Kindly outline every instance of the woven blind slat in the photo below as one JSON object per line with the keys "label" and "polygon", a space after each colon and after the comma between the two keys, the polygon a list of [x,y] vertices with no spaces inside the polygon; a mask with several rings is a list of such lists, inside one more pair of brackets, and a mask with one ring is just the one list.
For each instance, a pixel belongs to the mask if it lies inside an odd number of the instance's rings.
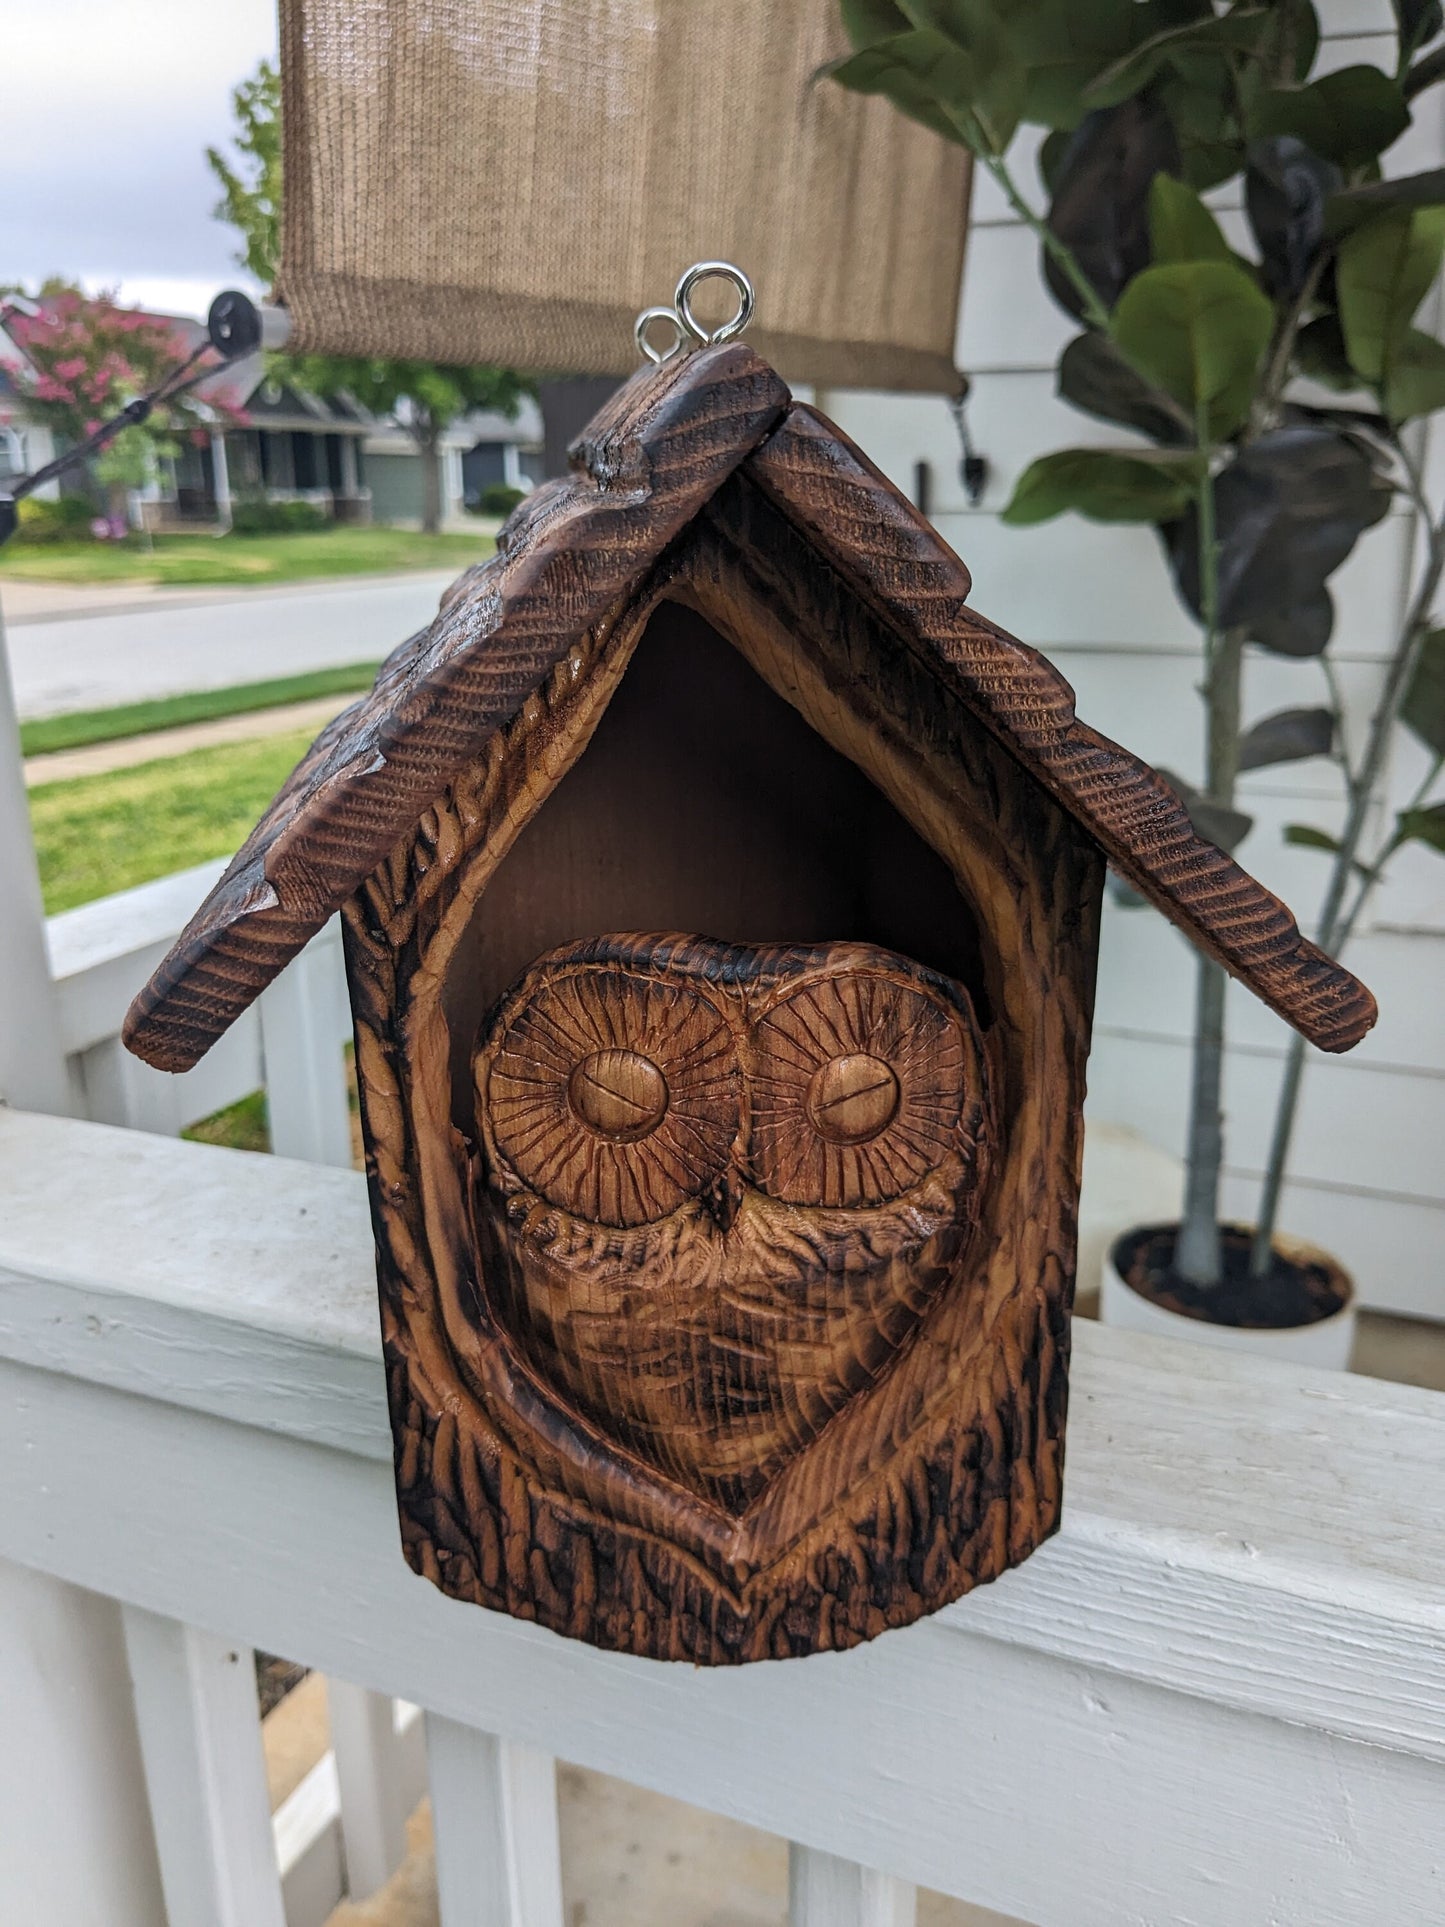
{"label": "woven blind slat", "polygon": [[845,49],[834,0],[281,0],[286,191],[280,296],[290,305],[298,350],[507,364],[530,370],[626,374],[638,363],[631,327],[640,307],[670,299],[679,270],[698,258],[734,259],[752,276],[759,298],[749,340],[794,379],[841,385],[948,390],[954,388],[953,349],[968,200],[968,156],[882,102],[808,80],[819,65]]}

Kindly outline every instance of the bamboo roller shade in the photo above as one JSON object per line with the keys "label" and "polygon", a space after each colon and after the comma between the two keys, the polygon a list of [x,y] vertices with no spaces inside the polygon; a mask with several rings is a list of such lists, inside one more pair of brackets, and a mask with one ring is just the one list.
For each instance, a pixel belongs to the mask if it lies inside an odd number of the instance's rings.
{"label": "bamboo roller shade", "polygon": [[883,388],[955,391],[954,345],[969,188],[968,155],[890,107],[809,77],[846,47],[834,0],[282,0],[285,203],[280,297],[290,306],[297,351],[506,364],[525,370],[623,375],[638,365],[632,327],[639,308],[670,300],[680,270],[695,259],[730,258],[751,274],[759,300],[749,340],[794,380]]}

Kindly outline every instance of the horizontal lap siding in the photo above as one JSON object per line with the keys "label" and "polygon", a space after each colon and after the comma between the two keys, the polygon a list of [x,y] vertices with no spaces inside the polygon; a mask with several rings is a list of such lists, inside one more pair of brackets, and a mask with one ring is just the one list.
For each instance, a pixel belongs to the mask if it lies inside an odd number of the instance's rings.
{"label": "horizontal lap siding", "polygon": [[[945,404],[930,398],[830,391],[818,401],[911,494],[919,461],[929,464],[933,519],[973,572],[975,606],[1048,654],[1075,687],[1080,715],[1133,750],[1197,782],[1203,769],[1198,635],[1176,602],[1152,531],[1098,526],[1072,515],[1032,529],[1008,529],[997,519],[1017,477],[1036,455],[1064,445],[1107,445],[1127,437],[1064,406],[1054,394],[1054,359],[1075,330],[1040,288],[1033,237],[1011,220],[992,182],[979,178],[967,266],[959,361],[972,377],[968,424],[991,473],[982,505],[970,510],[960,485],[958,439]],[[1311,1057],[1282,1217],[1285,1228],[1330,1246],[1354,1271],[1366,1305],[1445,1320],[1445,1019],[1440,992],[1445,954],[1445,861],[1430,851],[1402,853],[1349,960],[1382,1003],[1379,1028],[1348,1058]],[[1194,968],[1186,943],[1150,911],[1109,908],[1105,916],[1089,1116],[1130,1126],[1177,1155],[1183,1148]],[[1414,539],[1411,517],[1396,512],[1364,539],[1331,584],[1338,614],[1331,654],[1344,692],[1351,742],[1361,742],[1398,623]],[[1240,857],[1311,929],[1326,881],[1326,858],[1283,842],[1288,822],[1338,829],[1345,805],[1336,769],[1317,759],[1256,772],[1242,780],[1239,803],[1256,818]],[[1237,986],[1231,991],[1226,1210],[1252,1214],[1288,1032]],[[1372,0],[1341,0],[1322,9],[1328,40],[1320,66],[1389,61],[1389,7]],[[1245,678],[1245,718],[1328,700],[1319,666],[1251,655]],[[1439,94],[1427,94],[1388,163],[1392,174],[1440,164],[1445,152]],[[1422,752],[1402,743],[1386,775],[1378,821],[1419,781]],[[1016,177],[1038,205],[1033,139],[1021,136]],[[1445,436],[1436,431],[1429,465],[1437,496],[1445,481]],[[1242,244],[1240,217],[1223,195],[1225,228]]]}

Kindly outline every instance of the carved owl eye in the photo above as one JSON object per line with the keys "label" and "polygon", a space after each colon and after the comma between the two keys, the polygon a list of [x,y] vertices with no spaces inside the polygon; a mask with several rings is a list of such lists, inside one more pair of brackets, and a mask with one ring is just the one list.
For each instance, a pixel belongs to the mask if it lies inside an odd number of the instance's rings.
{"label": "carved owl eye", "polygon": [[611,966],[578,968],[523,987],[501,1013],[478,1067],[479,1094],[498,1152],[529,1187],[553,1204],[595,1223],[632,1227],[658,1219],[704,1190],[726,1164],[738,1129],[742,1085],[732,1034],[717,1008],[690,988]]}
{"label": "carved owl eye", "polygon": [[843,969],[783,997],[762,1016],[754,1030],[757,1055],[752,1088],[752,1161],[761,1187],[784,1202],[818,1206],[863,1206],[883,1203],[910,1189],[950,1154],[972,1149],[971,1134],[982,1112],[982,1074],[973,1035],[964,1017],[941,997],[882,973]]}

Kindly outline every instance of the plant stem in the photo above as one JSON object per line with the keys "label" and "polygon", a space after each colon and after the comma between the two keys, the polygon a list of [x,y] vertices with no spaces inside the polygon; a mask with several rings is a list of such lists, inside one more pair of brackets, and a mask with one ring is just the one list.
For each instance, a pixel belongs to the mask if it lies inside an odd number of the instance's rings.
{"label": "plant stem", "polygon": [[1301,324],[1316,296],[1327,260],[1326,252],[1322,249],[1312,262],[1302,286],[1281,319],[1272,342],[1251,415],[1249,439],[1254,439],[1273,425],[1273,419],[1289,377],[1292,359]]}
{"label": "plant stem", "polygon": [[[1407,477],[1407,488],[1429,534],[1425,563],[1372,717],[1360,766],[1348,781],[1349,805],[1320,914],[1318,942],[1327,955],[1337,956],[1347,942],[1372,887],[1379,877],[1387,850],[1367,873],[1347,914],[1342,914],[1350,879],[1356,874],[1359,849],[1375,788],[1382,771],[1391,738],[1445,567],[1445,517],[1438,525],[1432,519],[1421,476],[1407,449],[1396,439],[1395,450]],[[1266,1276],[1271,1266],[1279,1202],[1297,1114],[1305,1060],[1303,1039],[1297,1035],[1291,1039],[1276,1109],[1251,1254],[1251,1275]]]}
{"label": "plant stem", "polygon": [[1096,329],[1107,333],[1110,323],[1109,313],[1085,274],[1072,250],[1054,232],[1045,218],[1036,212],[1021,193],[1003,157],[975,148],[976,157],[987,168],[1015,214],[1033,233],[1079,296],[1086,320]]}
{"label": "plant stem", "polygon": [[[1219,964],[1201,955],[1198,965],[1184,1209],[1174,1259],[1175,1270],[1188,1281],[1205,1288],[1217,1287],[1223,1277],[1218,1198],[1223,1152],[1222,1084],[1223,1080],[1226,974]],[[1196,438],[1204,462],[1197,500],[1201,614],[1204,628],[1207,741],[1206,792],[1211,802],[1231,807],[1238,773],[1244,631],[1220,628],[1218,550],[1209,424],[1205,405],[1197,409]]]}

